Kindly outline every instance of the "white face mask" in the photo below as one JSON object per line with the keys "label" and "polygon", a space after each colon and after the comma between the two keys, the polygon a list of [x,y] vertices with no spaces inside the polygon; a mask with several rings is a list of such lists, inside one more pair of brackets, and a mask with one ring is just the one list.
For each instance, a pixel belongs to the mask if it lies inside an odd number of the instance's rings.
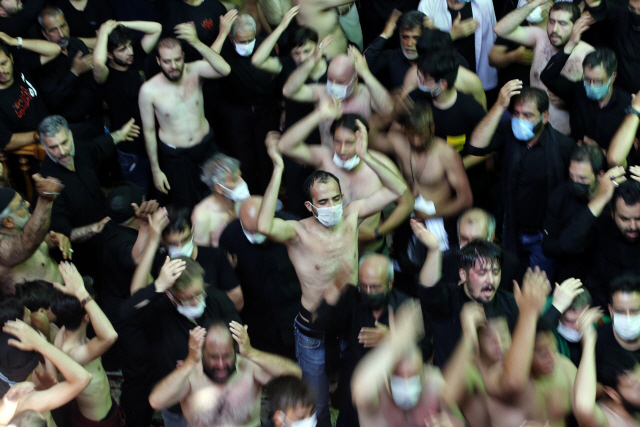
{"label": "white face mask", "polygon": [[636,315],[628,315],[613,313],[613,326],[618,336],[622,339],[626,341],[632,341],[640,337],[640,314]]}
{"label": "white face mask", "polygon": [[173,259],[182,256],[191,257],[194,249],[194,242],[192,237],[190,241],[182,247],[176,246],[168,246],[167,248],[169,256]]}
{"label": "white face mask", "polygon": [[337,153],[334,152],[333,162],[339,167],[348,171],[349,171],[355,168],[360,162],[360,157],[357,155],[355,155],[351,158],[347,160],[343,161],[340,158]]}
{"label": "white face mask", "polygon": [[186,306],[178,304],[176,306],[178,312],[182,315],[188,318],[196,319],[201,317],[206,307],[206,300],[203,298],[197,305],[193,306]]}
{"label": "white face mask", "polygon": [[317,211],[317,215],[314,214],[315,218],[326,227],[331,227],[337,225],[340,221],[342,217],[343,211],[343,207],[341,202],[340,204],[330,207],[326,207],[318,208],[311,204]]}
{"label": "white face mask", "polygon": [[243,179],[233,190],[229,189],[223,185],[219,184],[225,191],[225,197],[235,202],[246,200],[250,197],[250,193],[248,187],[248,186]]}
{"label": "white face mask", "polygon": [[581,332],[566,326],[559,322],[557,329],[559,335],[569,342],[576,343],[580,341],[582,337],[582,333]]}
{"label": "white face mask", "polygon": [[355,75],[347,85],[336,84],[328,80],[327,81],[327,92],[331,97],[339,100],[343,100],[347,98],[353,91],[353,87],[349,88],[352,84],[355,78]]}
{"label": "white face mask", "polygon": [[252,54],[255,47],[256,39],[255,41],[255,37],[250,43],[244,44],[239,44],[234,42],[236,51],[240,56],[247,57],[251,55]]}
{"label": "white face mask", "polygon": [[404,378],[392,375],[390,378],[390,386],[392,398],[397,405],[404,410],[410,410],[416,406],[422,393],[422,385],[420,375],[408,378]]}
{"label": "white face mask", "polygon": [[291,427],[316,427],[317,423],[317,420],[315,412],[311,417],[298,421],[292,421],[291,423]]}
{"label": "white face mask", "polygon": [[258,233],[250,233],[245,230],[241,222],[241,225],[243,232],[251,244],[259,244],[263,243],[266,239],[267,238],[265,235]]}

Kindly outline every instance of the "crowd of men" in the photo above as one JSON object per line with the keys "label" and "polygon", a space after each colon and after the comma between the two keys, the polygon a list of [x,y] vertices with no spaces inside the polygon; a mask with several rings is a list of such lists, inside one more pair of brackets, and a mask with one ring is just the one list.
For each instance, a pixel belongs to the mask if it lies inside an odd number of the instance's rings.
{"label": "crowd of men", "polygon": [[[367,0],[128,0],[0,0],[0,147],[3,151],[0,189],[0,426],[123,427],[269,426],[282,427],[458,427],[640,427],[640,0]],[[23,157],[30,150],[47,152],[42,162]],[[21,172],[30,168],[34,174],[27,182]]]}

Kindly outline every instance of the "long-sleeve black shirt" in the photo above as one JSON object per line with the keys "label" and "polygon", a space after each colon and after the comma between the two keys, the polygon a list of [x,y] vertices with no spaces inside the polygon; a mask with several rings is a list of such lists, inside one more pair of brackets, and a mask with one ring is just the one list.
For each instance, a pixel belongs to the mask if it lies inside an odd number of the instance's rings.
{"label": "long-sleeve black shirt", "polygon": [[614,87],[612,95],[608,103],[600,109],[599,102],[587,98],[583,81],[573,82],[560,74],[569,57],[562,49],[549,60],[547,65],[540,75],[542,82],[554,93],[564,100],[569,107],[570,113],[571,136],[577,140],[582,140],[586,136],[596,141],[602,149],[608,149],[611,141],[626,115],[624,111],[631,103],[631,97],[629,93],[620,87]]}
{"label": "long-sleeve black shirt", "polygon": [[403,53],[401,49],[383,49],[388,40],[384,37],[378,36],[365,51],[365,58],[371,71],[378,79],[382,83],[389,89],[394,89],[403,86],[405,75],[412,65]]}

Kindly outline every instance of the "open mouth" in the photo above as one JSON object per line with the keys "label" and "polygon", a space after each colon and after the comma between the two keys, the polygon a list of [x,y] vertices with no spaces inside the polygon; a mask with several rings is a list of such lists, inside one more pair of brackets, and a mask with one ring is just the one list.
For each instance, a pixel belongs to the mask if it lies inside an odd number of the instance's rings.
{"label": "open mouth", "polygon": [[486,286],[484,286],[481,290],[481,296],[487,299],[491,297],[493,294],[495,290],[494,286],[490,285]]}

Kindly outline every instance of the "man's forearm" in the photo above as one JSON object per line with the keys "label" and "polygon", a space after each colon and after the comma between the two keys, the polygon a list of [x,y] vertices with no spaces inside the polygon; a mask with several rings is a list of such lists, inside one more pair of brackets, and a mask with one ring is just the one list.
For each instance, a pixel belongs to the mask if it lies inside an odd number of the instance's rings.
{"label": "man's forearm", "polygon": [[51,214],[53,201],[48,198],[40,197],[33,214],[26,223],[23,232],[15,235],[5,236],[0,241],[0,265],[12,267],[25,261],[30,258],[44,240],[50,225]]}
{"label": "man's forearm", "polygon": [[97,338],[108,345],[112,345],[117,339],[118,335],[107,317],[102,310],[94,300],[85,303],[85,309],[88,315]]}
{"label": "man's forearm", "polygon": [[145,145],[147,153],[149,159],[152,172],[155,171],[160,171],[157,150],[157,139],[155,129],[155,125],[153,130],[149,129],[145,129],[144,131]]}
{"label": "man's forearm", "polygon": [[321,121],[321,113],[317,110],[315,110],[291,126],[281,137],[278,144],[278,147],[283,154],[288,155],[290,154],[291,150],[299,144],[304,142],[308,137],[319,125]]}
{"label": "man's forearm", "polygon": [[535,6],[532,7],[531,3],[527,3],[521,7],[514,10],[505,16],[499,21],[497,23],[494,28],[494,32],[499,36],[504,38],[508,38],[507,36],[518,28],[520,25],[535,8]]}
{"label": "man's forearm", "polygon": [[37,133],[35,131],[31,132],[25,132],[13,133],[9,142],[4,148],[5,151],[14,151],[19,149],[28,145],[37,143],[36,137]]}
{"label": "man's forearm", "polygon": [[380,234],[386,235],[399,226],[410,216],[413,211],[415,201],[410,189],[407,189],[397,201],[396,207],[384,222],[380,223],[377,228]]}
{"label": "man's forearm", "polygon": [[186,394],[190,385],[189,380],[189,376],[192,371],[197,365],[195,362],[187,358],[181,366],[175,370],[154,387],[149,397],[149,402],[153,409],[158,410],[162,410],[179,403]]}
{"label": "man's forearm", "polygon": [[70,357],[52,344],[45,342],[37,348],[37,351],[43,355],[44,357],[52,362],[68,383],[77,386],[81,390],[85,388],[87,384],[91,381],[92,375]]}
{"label": "man's forearm", "polygon": [[362,77],[366,86],[369,90],[374,111],[376,111],[383,115],[392,113],[394,104],[391,96],[385,87],[375,78],[371,72],[366,72]]}
{"label": "man's forearm", "polygon": [[400,176],[397,175],[382,163],[369,154],[362,159],[377,175],[383,185],[394,193],[398,197],[402,196],[408,187]]}
{"label": "man's forearm", "polygon": [[495,104],[475,128],[472,134],[470,143],[473,147],[480,148],[486,148],[490,143],[495,133],[501,118],[505,110],[501,105]]}
{"label": "man's forearm", "polygon": [[253,54],[251,60],[253,66],[260,68],[261,63],[262,64],[270,58],[270,54],[276,45],[277,41],[283,33],[285,29],[282,25],[278,25],[264,41],[260,45]]}
{"label": "man's forearm", "polygon": [[299,91],[305,83],[309,76],[312,70],[315,65],[315,61],[311,60],[308,60],[300,66],[296,68],[294,72],[290,75],[285,84],[283,88],[283,95],[288,98],[292,97],[295,93]]}
{"label": "man's forearm", "polygon": [[462,194],[458,193],[456,196],[436,205],[436,213],[437,217],[448,218],[456,215],[460,213],[464,210],[472,207],[472,199],[471,192],[469,189],[469,194]]}
{"label": "man's forearm", "polygon": [[442,266],[442,252],[438,249],[430,249],[428,251],[426,259],[419,276],[420,284],[428,288],[435,286],[440,281]]}
{"label": "man's forearm", "polygon": [[292,375],[299,378],[302,376],[302,372],[299,366],[292,361],[284,357],[254,349],[252,349],[244,356],[248,359],[259,365],[263,369],[272,377],[276,377],[286,375]]}
{"label": "man's forearm", "polygon": [[259,213],[258,220],[258,229],[260,233],[268,235],[270,234],[274,218],[278,195],[281,183],[283,168],[276,166],[274,168],[271,180],[265,193],[263,199]]}
{"label": "man's forearm", "polygon": [[597,388],[596,373],[595,348],[596,340],[590,337],[583,343],[582,354],[575,379],[573,395],[573,406],[577,417],[589,417],[593,416],[594,408],[596,404],[596,392]]}
{"label": "man's forearm", "polygon": [[54,43],[44,40],[23,39],[22,48],[26,49],[41,55],[52,58],[60,54],[61,50],[60,46]]}
{"label": "man's forearm", "polygon": [[538,313],[531,310],[520,311],[518,319],[514,331],[512,344],[505,358],[504,368],[501,382],[504,392],[509,393],[513,393],[520,392],[527,382],[531,368],[532,359]]}
{"label": "man's forearm", "polygon": [[95,236],[98,232],[97,228],[99,223],[95,223],[80,227],[72,229],[71,233],[69,237],[71,243],[81,243],[86,241]]}
{"label": "man's forearm", "polygon": [[627,114],[621,125],[616,132],[612,140],[608,151],[607,152],[607,160],[609,167],[620,166],[626,166],[626,159],[632,148],[640,122],[640,118],[634,114]]}
{"label": "man's forearm", "polygon": [[197,42],[193,43],[192,45],[203,57],[210,65],[214,70],[222,76],[226,76],[230,73],[231,69],[228,63],[216,52],[198,40]]}
{"label": "man's forearm", "polygon": [[146,239],[147,241],[134,273],[130,287],[130,292],[132,296],[139,290],[145,288],[148,284],[153,263],[160,241],[160,236],[155,234],[149,234]]}
{"label": "man's forearm", "polygon": [[145,34],[152,34],[159,33],[163,30],[161,24],[155,22],[147,21],[118,21],[118,24],[124,27],[132,30],[141,32]]}

